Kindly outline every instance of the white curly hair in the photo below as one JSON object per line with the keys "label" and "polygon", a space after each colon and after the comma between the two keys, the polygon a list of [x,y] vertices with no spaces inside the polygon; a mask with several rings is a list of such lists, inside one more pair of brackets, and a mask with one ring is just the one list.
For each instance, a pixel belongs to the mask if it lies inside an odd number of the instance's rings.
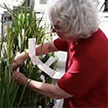
{"label": "white curly hair", "polygon": [[70,36],[70,35],[74,37],[81,38],[86,38],[90,37],[93,32],[97,31],[99,23],[98,16],[98,11],[97,7],[93,4],[93,1],[89,0],[54,0],[49,6],[48,11],[47,9],[49,19],[50,19],[51,24],[56,24],[58,25],[59,23],[65,33],[68,35],[66,36]]}

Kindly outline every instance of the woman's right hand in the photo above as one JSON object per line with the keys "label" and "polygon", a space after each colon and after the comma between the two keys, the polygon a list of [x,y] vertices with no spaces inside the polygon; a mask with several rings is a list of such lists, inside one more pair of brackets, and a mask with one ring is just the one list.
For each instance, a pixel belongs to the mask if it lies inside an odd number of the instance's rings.
{"label": "woman's right hand", "polygon": [[13,70],[16,70],[19,66],[23,65],[24,61],[28,58],[28,52],[23,52],[21,53],[15,57],[15,59],[13,61],[12,66]]}

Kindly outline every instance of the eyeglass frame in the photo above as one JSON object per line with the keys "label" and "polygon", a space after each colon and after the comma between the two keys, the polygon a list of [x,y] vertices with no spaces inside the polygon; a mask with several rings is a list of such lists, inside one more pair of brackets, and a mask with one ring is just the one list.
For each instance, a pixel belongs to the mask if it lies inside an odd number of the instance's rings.
{"label": "eyeglass frame", "polygon": [[62,31],[62,29],[58,30],[57,29],[55,25],[51,25],[51,31],[53,28],[54,31],[58,33]]}

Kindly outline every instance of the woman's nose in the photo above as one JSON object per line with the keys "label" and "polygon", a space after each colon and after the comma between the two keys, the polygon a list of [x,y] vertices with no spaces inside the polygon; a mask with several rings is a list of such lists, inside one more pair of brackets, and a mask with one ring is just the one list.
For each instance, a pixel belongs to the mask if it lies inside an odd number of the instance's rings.
{"label": "woman's nose", "polygon": [[51,30],[54,34],[56,31],[53,27]]}

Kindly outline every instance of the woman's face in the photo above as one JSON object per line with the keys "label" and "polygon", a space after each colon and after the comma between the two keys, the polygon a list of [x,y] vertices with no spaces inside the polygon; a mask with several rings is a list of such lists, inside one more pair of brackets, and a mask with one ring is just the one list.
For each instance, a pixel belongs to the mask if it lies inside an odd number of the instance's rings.
{"label": "woman's face", "polygon": [[60,39],[65,40],[65,34],[62,28],[63,27],[61,27],[57,25],[55,25],[51,26],[51,28],[52,32],[57,34]]}
{"label": "woman's face", "polygon": [[51,26],[51,28],[52,32],[57,34],[60,39],[70,42],[76,42],[76,38],[73,38],[73,36],[67,36],[66,32],[62,29],[63,28],[57,25],[53,25],[55,26]]}

